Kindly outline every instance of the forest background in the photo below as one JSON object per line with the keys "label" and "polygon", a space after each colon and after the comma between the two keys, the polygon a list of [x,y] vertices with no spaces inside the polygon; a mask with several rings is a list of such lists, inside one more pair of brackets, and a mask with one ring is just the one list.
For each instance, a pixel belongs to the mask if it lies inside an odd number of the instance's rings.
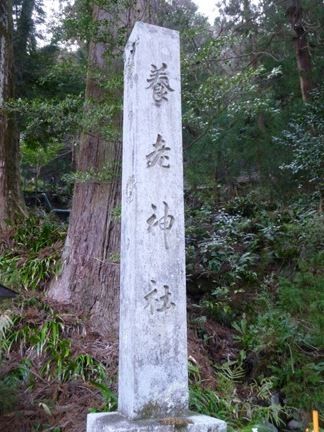
{"label": "forest background", "polygon": [[323,417],[324,243],[323,204],[324,182],[323,54],[324,10],[322,0],[218,0],[218,15],[213,24],[198,13],[196,5],[189,0],[78,0],[62,3],[59,20],[51,26],[52,41],[39,44],[38,26],[46,19],[42,0],[0,0],[0,283],[20,293],[14,300],[1,301],[0,330],[0,431],[83,431],[87,412],[116,409],[116,398],[119,267],[121,140],[123,69],[122,50],[136,19],[181,31],[183,128],[185,184],[187,276],[189,335],[190,405],[194,410],[225,419],[232,431],[304,430],[311,427],[311,409],[317,409]]}

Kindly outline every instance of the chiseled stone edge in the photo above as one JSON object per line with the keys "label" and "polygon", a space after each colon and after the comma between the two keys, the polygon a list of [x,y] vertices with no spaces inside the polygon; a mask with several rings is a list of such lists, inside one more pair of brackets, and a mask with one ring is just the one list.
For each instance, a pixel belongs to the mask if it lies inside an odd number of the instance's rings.
{"label": "chiseled stone edge", "polygon": [[87,432],[181,432],[226,432],[227,430],[226,422],[215,418],[190,412],[183,419],[189,422],[186,426],[179,426],[175,421],[175,425],[165,424],[161,424],[162,421],[158,419],[138,420],[129,420],[117,412],[111,413],[92,413],[87,415]]}

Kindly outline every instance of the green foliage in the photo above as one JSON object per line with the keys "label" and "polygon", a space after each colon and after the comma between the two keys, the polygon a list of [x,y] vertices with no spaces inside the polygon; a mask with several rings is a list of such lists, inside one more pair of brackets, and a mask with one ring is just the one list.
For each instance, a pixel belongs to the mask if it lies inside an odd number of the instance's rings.
{"label": "green foliage", "polygon": [[22,172],[26,175],[29,170],[32,170],[34,174],[32,181],[29,181],[29,190],[34,186],[36,193],[39,189],[39,180],[41,173],[41,169],[56,159],[62,151],[64,147],[62,144],[57,142],[54,140],[51,142],[47,143],[46,147],[37,147],[33,146],[33,147],[28,146],[25,142],[22,142],[20,147],[21,155],[22,168]]}
{"label": "green foliage", "polygon": [[7,311],[6,313],[2,313],[0,316],[0,338],[4,338],[6,334],[6,333],[13,323],[11,318],[10,317],[10,313],[9,315]]}
{"label": "green foliage", "polygon": [[45,147],[36,148],[34,147],[28,147],[25,142],[22,142],[20,149],[22,158],[22,164],[34,168],[38,171],[43,167],[48,164],[54,159],[56,158],[59,152],[63,148],[62,144],[55,142],[51,142]]}
{"label": "green foliage", "polygon": [[17,288],[31,289],[42,288],[45,282],[49,280],[55,273],[59,266],[61,250],[65,234],[65,227],[48,217],[41,219],[31,215],[29,218],[23,221],[7,244],[8,248],[3,248],[3,252],[0,255],[0,267],[1,281]]}
{"label": "green foliage", "polygon": [[227,414],[230,412],[222,407],[222,403],[217,393],[211,390],[204,389],[200,386],[190,386],[190,408],[194,411],[207,415],[214,416],[217,412],[217,417],[223,419],[227,418]]}
{"label": "green foliage", "polygon": [[[275,386],[284,393],[291,406],[298,406],[310,411],[312,406],[320,407],[323,400],[323,382],[321,377],[323,370],[323,365],[320,361],[320,350],[323,345],[323,332],[324,326],[323,315],[324,293],[324,279],[322,273],[311,273],[307,270],[298,272],[292,281],[286,278],[280,280],[276,296],[273,298],[265,291],[257,298],[255,319],[251,314],[248,321],[245,317],[232,325],[237,332],[236,339],[247,355],[255,358],[255,374],[272,374]],[[323,257],[321,253],[321,262],[317,260],[318,269],[323,268]],[[305,263],[300,264],[304,267]]]}
{"label": "green foliage", "polygon": [[84,171],[77,171],[71,174],[72,173],[64,175],[64,180],[67,182],[72,183],[76,182],[81,183],[98,182],[102,183],[103,182],[110,182],[116,178],[120,176],[119,164],[113,163],[109,163],[102,167],[99,171],[92,168],[88,170]]}
{"label": "green foliage", "polygon": [[[109,412],[113,411],[117,411],[117,405],[118,399],[116,394],[105,384],[101,382],[96,382],[92,385],[100,391],[102,398],[104,402],[104,406],[100,409]],[[92,412],[96,412],[97,411],[91,409],[88,411]]]}
{"label": "green foliage", "polygon": [[19,382],[16,378],[12,378],[10,375],[0,379],[0,413],[1,415],[10,410],[14,407],[17,399],[18,387]]}
{"label": "green foliage", "polygon": [[319,189],[324,187],[324,122],[324,118],[323,89],[314,90],[314,97],[312,101],[306,105],[304,109],[297,113],[288,124],[288,128],[282,131],[280,138],[274,138],[282,144],[291,148],[292,152],[292,160],[288,163],[282,165],[281,168],[288,170],[298,176],[299,180],[311,182]]}
{"label": "green foliage", "polygon": [[259,195],[250,194],[243,198],[236,198],[228,202],[225,207],[215,212],[210,206],[187,211],[187,275],[194,281],[202,278],[210,280],[210,290],[217,299],[225,296],[229,293],[239,293],[242,287],[256,288],[263,283],[263,273],[270,267],[279,263],[296,267],[300,259],[312,256],[324,246],[322,233],[324,228],[322,216],[316,214],[313,208],[313,204],[309,199],[306,210],[292,206],[288,208],[278,206],[271,201],[259,201]]}
{"label": "green foliage", "polygon": [[35,66],[32,60],[32,58],[36,51],[36,37],[37,33],[35,25],[43,22],[45,13],[42,7],[42,0],[13,0],[12,4],[13,8],[14,31],[13,40],[16,75],[16,81],[17,93],[19,97],[28,93],[28,88],[33,79],[33,70]]}
{"label": "green foliage", "polygon": [[51,46],[46,49],[40,50],[38,63],[41,63],[42,57],[46,58],[46,54],[50,57],[49,61],[50,65],[43,71],[39,75],[37,82],[38,90],[35,89],[35,95],[37,98],[37,93],[42,93],[50,100],[53,98],[58,98],[64,103],[65,98],[71,98],[72,94],[76,97],[84,92],[86,72],[86,62],[85,53],[81,49],[74,53],[59,50],[56,46]]}
{"label": "green foliage", "polygon": [[[31,360],[27,359],[22,360],[19,364],[8,373],[4,375],[0,376],[0,413],[3,414],[10,411],[15,409],[16,404],[19,397],[19,391],[23,384],[27,384],[31,382]],[[3,349],[4,348],[2,342],[4,341],[0,341],[0,359],[2,359]]]}
{"label": "green foliage", "polygon": [[289,409],[279,404],[271,402],[272,391],[274,384],[272,377],[260,379],[260,382],[255,381],[248,385],[242,385],[245,375],[244,371],[241,364],[236,362],[228,362],[218,369],[216,376],[218,384],[216,391],[202,388],[199,384],[195,384],[190,387],[190,408],[204,414],[227,420],[230,431],[241,430],[246,424],[253,425],[259,422],[263,424],[267,422],[278,425],[283,423],[282,418],[289,413]]}
{"label": "green foliage", "polygon": [[[232,426],[236,430],[247,424],[280,423],[289,412],[308,411],[314,406],[322,410],[323,390],[321,350],[324,345],[323,334],[324,327],[323,314],[324,289],[323,268],[324,229],[323,216],[315,211],[312,197],[299,197],[297,201],[282,206],[277,202],[259,200],[259,194],[254,193],[228,201],[223,209],[216,212],[209,206],[187,210],[189,227],[187,231],[188,273],[200,296],[200,314],[207,315],[226,325],[231,324],[235,331],[234,340],[238,351],[233,364],[226,363],[217,370],[217,393],[202,390],[197,375],[192,375],[195,385],[192,390],[192,402],[196,409],[201,409],[210,414],[242,420],[240,424],[235,421]],[[274,393],[282,394],[285,400],[284,405],[270,403],[271,397]],[[204,339],[208,345],[208,335]],[[227,407],[226,401],[232,402]]]}
{"label": "green foliage", "polygon": [[[261,161],[260,150],[256,151],[254,138],[258,113],[266,113],[270,116],[276,115],[277,111],[268,95],[260,93],[256,80],[261,80],[266,73],[261,69],[257,70],[251,67],[243,71],[238,71],[226,76],[211,68],[209,75],[203,79],[199,75],[199,84],[193,89],[192,64],[209,63],[208,57],[202,61],[197,59],[190,54],[190,61],[188,65],[184,62],[189,71],[184,80],[184,124],[189,126],[185,136],[189,141],[187,156],[189,164],[185,174],[192,185],[200,184],[202,180],[207,183],[209,178],[215,178],[220,182],[228,181],[242,172],[242,155],[246,171],[254,171],[254,166],[258,163],[257,156]],[[211,57],[216,59],[225,48],[227,43],[226,38],[222,44],[218,44],[216,50]],[[200,56],[203,50],[199,50],[198,55]],[[262,155],[262,160],[267,156]],[[263,146],[266,152],[267,147]]]}
{"label": "green foliage", "polygon": [[80,378],[85,381],[91,381],[100,383],[105,381],[105,367],[88,354],[84,353],[77,354],[73,352],[72,341],[64,336],[65,327],[63,319],[52,309],[49,306],[38,301],[32,300],[32,303],[28,301],[24,303],[24,308],[31,305],[38,308],[41,316],[42,310],[46,312],[46,318],[40,326],[38,321],[25,323],[22,315],[16,315],[13,319],[14,325],[1,341],[0,348],[0,352],[5,353],[10,353],[15,346],[19,346],[20,351],[33,360],[39,359],[41,364],[40,371],[41,375],[45,378],[51,380],[55,379],[61,382],[69,381],[73,379]]}
{"label": "green foliage", "polygon": [[[323,216],[316,213],[314,202],[323,189],[323,106],[319,84],[322,74],[323,9],[320,0],[302,0],[305,27],[312,56],[313,100],[302,105],[295,54],[284,2],[219,1],[219,14],[212,28],[197,12],[196,6],[189,1],[159,2],[158,23],[181,31],[185,177],[189,188],[187,218],[187,273],[197,309],[203,343],[208,344],[209,336],[203,325],[211,318],[232,329],[234,341],[230,351],[222,355],[232,360],[216,367],[217,391],[203,388],[199,366],[190,363],[191,407],[198,411],[226,419],[233,430],[249,430],[257,424],[259,431],[267,430],[266,421],[279,425],[283,418],[292,415],[289,406],[300,412],[314,406],[323,411],[323,364],[320,359],[323,342],[323,249],[324,229]],[[133,3],[129,1],[101,0],[95,4],[108,12],[110,20],[93,21],[93,4],[87,0],[77,0],[73,6],[62,10],[62,22],[56,30],[54,43],[37,50],[34,17],[42,18],[41,2],[15,0],[15,41],[18,100],[10,101],[9,108],[16,114],[20,130],[23,171],[41,178],[41,172],[53,168],[56,178],[81,182],[109,182],[119,175],[119,161],[102,162],[101,169],[88,168],[72,174],[60,164],[53,163],[57,156],[74,153],[79,133],[92,134],[110,142],[120,140],[120,123],[122,75],[120,71],[122,52],[129,30],[126,25],[119,25],[121,16]],[[43,319],[24,321],[23,315],[2,314],[0,321],[0,342],[2,358],[20,350],[24,358],[9,374],[0,378],[0,395],[9,395],[0,405],[6,410],[11,408],[21,384],[33,387],[36,378],[33,372],[36,365],[42,379],[66,382],[79,378],[86,381],[94,381],[94,387],[100,391],[106,410],[116,409],[116,397],[104,379],[103,366],[87,353],[76,350],[62,316],[46,305],[35,302],[21,305],[22,312],[28,307],[35,307]],[[57,268],[66,229],[49,218],[39,219],[31,216],[0,247],[0,282],[27,289],[43,289]],[[106,68],[102,71],[86,65],[90,41],[104,44]],[[86,73],[90,83],[96,87],[101,96],[83,103]],[[42,399],[38,406],[49,416],[52,412],[51,402]],[[68,52],[66,41],[79,42],[80,49]],[[284,405],[270,401],[277,392],[285,399]],[[117,250],[108,257],[117,264],[120,256]],[[117,221],[120,211],[116,207],[112,215]],[[38,182],[48,188],[46,179]],[[43,430],[41,423],[33,429]]]}
{"label": "green foliage", "polygon": [[23,143],[26,147],[31,148],[36,150],[40,147],[47,147],[48,144],[62,143],[66,138],[74,135],[79,125],[80,112],[82,105],[82,98],[78,96],[66,96],[63,100],[53,99],[33,99],[30,101],[26,99],[19,99],[9,104],[9,109],[17,114],[23,139]]}

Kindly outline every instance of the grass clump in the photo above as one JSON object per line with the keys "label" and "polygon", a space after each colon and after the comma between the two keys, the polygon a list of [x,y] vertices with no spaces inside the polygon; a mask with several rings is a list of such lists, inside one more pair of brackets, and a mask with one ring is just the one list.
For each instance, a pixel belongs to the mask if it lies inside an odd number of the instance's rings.
{"label": "grass clump", "polygon": [[9,230],[9,234],[0,241],[0,281],[12,287],[21,288],[26,290],[35,289],[43,289],[46,284],[59,268],[61,251],[66,232],[66,227],[50,217],[42,218],[32,215],[26,219],[14,230]]}

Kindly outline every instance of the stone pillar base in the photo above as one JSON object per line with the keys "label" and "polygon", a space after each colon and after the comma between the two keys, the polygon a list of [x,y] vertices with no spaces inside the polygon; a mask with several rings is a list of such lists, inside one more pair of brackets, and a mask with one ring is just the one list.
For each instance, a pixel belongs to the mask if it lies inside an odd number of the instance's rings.
{"label": "stone pillar base", "polygon": [[187,416],[181,417],[172,417],[161,419],[135,420],[130,420],[123,416],[117,412],[111,413],[98,413],[88,414],[87,419],[87,432],[226,432],[227,428],[226,424],[224,421],[214,418],[189,412]]}

